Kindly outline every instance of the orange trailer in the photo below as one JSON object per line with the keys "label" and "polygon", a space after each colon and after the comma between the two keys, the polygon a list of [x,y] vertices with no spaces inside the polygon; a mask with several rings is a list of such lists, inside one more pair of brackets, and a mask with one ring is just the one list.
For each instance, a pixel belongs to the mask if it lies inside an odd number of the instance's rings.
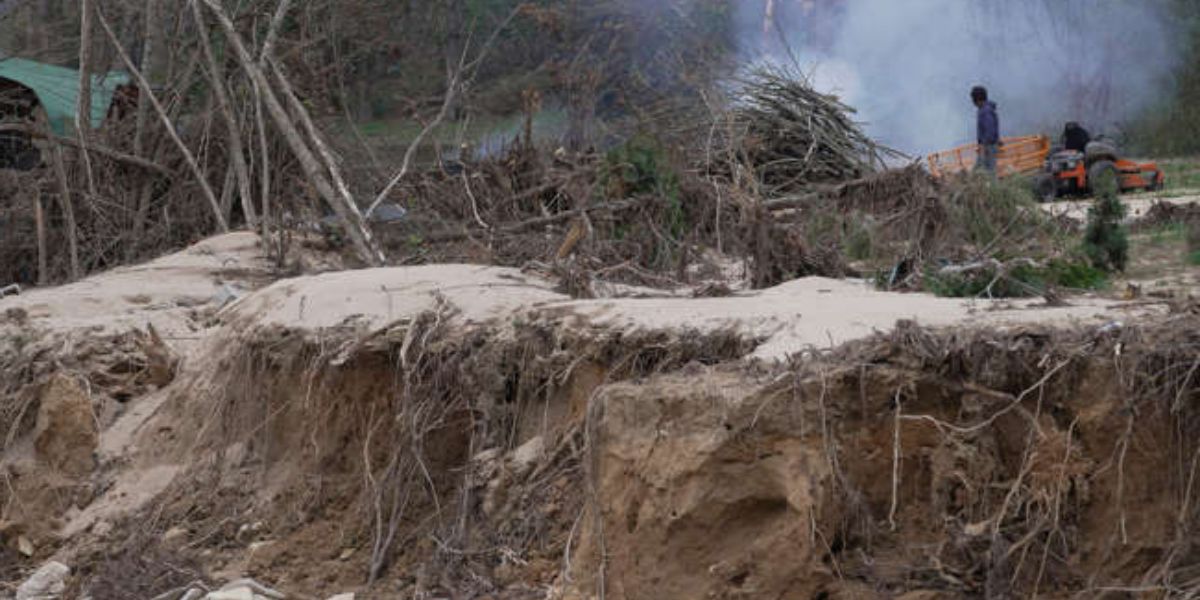
{"label": "orange trailer", "polygon": [[[1162,170],[1153,162],[1141,163],[1119,157],[1114,147],[1102,141],[1089,143],[1086,152],[1066,150],[1053,151],[1049,137],[1033,136],[1003,138],[997,157],[997,177],[1024,175],[1033,176],[1036,192],[1041,198],[1048,201],[1061,196],[1090,194],[1106,180],[1122,192],[1138,190],[1156,190],[1162,188],[1165,180]],[[936,179],[971,171],[977,162],[979,146],[974,143],[927,156],[927,164],[930,172]]]}
{"label": "orange trailer", "polygon": [[[1047,136],[1034,136],[1014,137],[1004,138],[997,155],[997,176],[1004,177],[1019,174],[1034,174],[1044,169],[1045,162],[1050,153],[1051,143]],[[970,144],[930,155],[927,160],[929,170],[932,175],[939,178],[952,174],[971,171],[977,162],[979,145]]]}

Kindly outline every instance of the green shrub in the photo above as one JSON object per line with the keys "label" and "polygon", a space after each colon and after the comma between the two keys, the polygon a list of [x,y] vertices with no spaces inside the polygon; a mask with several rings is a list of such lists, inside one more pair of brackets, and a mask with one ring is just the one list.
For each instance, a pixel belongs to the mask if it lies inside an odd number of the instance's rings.
{"label": "green shrub", "polygon": [[1194,266],[1200,266],[1200,222],[1194,221],[1188,225],[1186,237],[1187,249],[1187,264]]}
{"label": "green shrub", "polygon": [[[638,197],[653,197],[661,201],[662,212],[657,222],[664,226],[668,235],[674,243],[681,241],[687,233],[687,215],[683,204],[679,178],[671,165],[666,151],[660,142],[649,136],[639,135],[610,151],[605,155],[605,168],[601,176],[606,196],[610,199],[620,199]],[[662,266],[672,264],[675,259],[675,248],[670,244],[657,244],[654,251],[653,263]]]}
{"label": "green shrub", "polygon": [[1038,245],[1055,237],[1058,232],[1052,220],[1038,208],[1032,187],[1026,179],[1015,177],[994,181],[987,177],[981,175],[970,178],[952,197],[953,201],[948,204],[949,216],[955,237],[980,248],[996,246],[1014,251],[998,258],[1029,255],[1009,242]]}
{"label": "green shrub", "polygon": [[964,273],[944,273],[933,267],[925,272],[925,290],[942,297],[969,298],[987,296],[994,298],[1014,298],[1038,296],[1053,288],[1063,288],[1083,290],[1093,290],[1105,288],[1109,282],[1105,272],[1080,260],[1054,259],[1043,265],[1018,265],[1006,273],[1000,273],[994,268],[986,268]]}
{"label": "green shrub", "polygon": [[869,216],[860,214],[855,218],[848,220],[846,227],[845,252],[847,257],[853,260],[867,260],[874,257],[874,251],[872,223]]}
{"label": "green shrub", "polygon": [[1126,213],[1126,208],[1117,195],[1116,189],[1099,189],[1094,205],[1089,211],[1088,222],[1083,243],[1083,250],[1092,262],[1093,266],[1106,272],[1123,271],[1128,260],[1129,244],[1126,228],[1122,223]]}

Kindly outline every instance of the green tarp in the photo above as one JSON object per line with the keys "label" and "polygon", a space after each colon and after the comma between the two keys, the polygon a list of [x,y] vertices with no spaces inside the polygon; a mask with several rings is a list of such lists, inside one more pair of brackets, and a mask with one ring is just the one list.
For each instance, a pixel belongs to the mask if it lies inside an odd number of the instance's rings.
{"label": "green tarp", "polygon": [[[71,69],[18,58],[2,58],[0,62],[0,78],[12,80],[33,90],[47,114],[52,130],[62,136],[73,126],[80,91],[78,70]],[[92,75],[91,123],[93,127],[98,127],[106,116],[117,87],[129,82],[128,74],[119,72],[111,72],[104,75]]]}

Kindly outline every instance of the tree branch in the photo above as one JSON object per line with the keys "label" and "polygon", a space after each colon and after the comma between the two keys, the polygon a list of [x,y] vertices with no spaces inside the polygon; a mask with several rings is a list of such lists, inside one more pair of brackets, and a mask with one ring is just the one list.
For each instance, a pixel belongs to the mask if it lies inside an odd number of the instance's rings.
{"label": "tree branch", "polygon": [[220,209],[219,203],[209,183],[191,151],[179,136],[165,109],[156,96],[152,88],[141,72],[133,63],[128,54],[108,22],[99,6],[95,6],[94,11],[96,19],[103,29],[122,61],[135,79],[159,116],[171,138],[182,152],[187,163],[210,205],[221,232],[229,232],[229,227]]}

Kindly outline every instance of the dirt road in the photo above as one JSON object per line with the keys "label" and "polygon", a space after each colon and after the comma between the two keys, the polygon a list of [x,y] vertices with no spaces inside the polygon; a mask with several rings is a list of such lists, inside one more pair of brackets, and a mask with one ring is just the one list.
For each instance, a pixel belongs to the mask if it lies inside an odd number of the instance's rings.
{"label": "dirt road", "polygon": [[[1129,212],[1127,218],[1131,221],[1141,217],[1158,202],[1164,202],[1181,205],[1200,202],[1200,190],[1175,190],[1166,192],[1133,194],[1122,196],[1122,200],[1128,208]],[[1074,199],[1042,204],[1043,209],[1055,216],[1064,216],[1077,220],[1086,221],[1088,210],[1092,204],[1090,199]]]}

